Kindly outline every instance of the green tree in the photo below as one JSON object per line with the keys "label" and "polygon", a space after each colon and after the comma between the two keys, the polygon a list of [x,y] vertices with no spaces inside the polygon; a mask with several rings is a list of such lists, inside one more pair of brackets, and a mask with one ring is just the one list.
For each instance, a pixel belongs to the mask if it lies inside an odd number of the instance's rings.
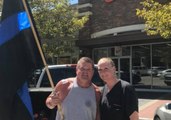
{"label": "green tree", "polygon": [[78,17],[78,12],[75,6],[70,5],[68,0],[31,0],[30,2],[34,19],[36,23],[36,26],[42,39],[46,41],[45,42],[43,46],[45,53],[45,55],[47,55],[53,58],[55,56],[59,56],[65,52],[66,53],[67,52],[71,53],[73,52],[73,48],[75,48],[75,41],[78,35],[78,32],[84,25],[87,22],[88,18],[87,16],[82,17]]}
{"label": "green tree", "polygon": [[0,12],[2,9],[3,0],[0,0]]}
{"label": "green tree", "polygon": [[3,0],[0,0],[0,19],[1,21],[1,16],[2,8]]}
{"label": "green tree", "polygon": [[139,17],[144,19],[145,23],[145,31],[146,31],[148,35],[157,35],[157,34],[161,36],[162,37],[167,39],[171,37],[171,2],[167,2],[167,1],[160,3],[153,0],[146,0],[142,2],[140,2],[140,5],[142,5],[142,9],[137,9],[136,14]]}

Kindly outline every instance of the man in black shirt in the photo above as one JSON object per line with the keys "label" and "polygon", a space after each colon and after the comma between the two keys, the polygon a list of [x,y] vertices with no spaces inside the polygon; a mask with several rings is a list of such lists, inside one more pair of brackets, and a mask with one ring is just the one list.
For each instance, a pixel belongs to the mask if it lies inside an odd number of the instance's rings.
{"label": "man in black shirt", "polygon": [[100,105],[101,116],[101,120],[138,120],[138,100],[134,89],[128,82],[121,80],[117,79],[116,72],[116,70],[114,62],[109,58],[101,58],[98,62],[98,71],[101,78],[106,84],[104,87],[102,98]]}

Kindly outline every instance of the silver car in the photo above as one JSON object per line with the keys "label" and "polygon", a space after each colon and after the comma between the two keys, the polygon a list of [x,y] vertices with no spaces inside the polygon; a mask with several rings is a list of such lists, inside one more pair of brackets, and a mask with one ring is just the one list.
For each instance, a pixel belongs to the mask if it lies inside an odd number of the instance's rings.
{"label": "silver car", "polygon": [[171,103],[167,103],[157,108],[154,115],[154,120],[171,120]]}
{"label": "silver car", "polygon": [[158,75],[160,78],[164,80],[164,81],[167,85],[171,85],[171,69],[168,69],[164,70],[159,74]]}

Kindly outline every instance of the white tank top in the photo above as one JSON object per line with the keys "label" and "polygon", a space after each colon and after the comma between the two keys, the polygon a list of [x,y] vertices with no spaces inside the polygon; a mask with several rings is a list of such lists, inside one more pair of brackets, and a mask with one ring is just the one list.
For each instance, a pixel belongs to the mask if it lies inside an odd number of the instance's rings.
{"label": "white tank top", "polygon": [[[74,79],[73,86],[66,97],[62,103],[62,110],[64,114],[64,120],[95,120],[96,116],[96,102],[95,91],[92,85],[88,88],[83,88],[79,87],[76,81]],[[57,113],[56,120],[61,120],[60,118],[60,114],[57,110]]]}

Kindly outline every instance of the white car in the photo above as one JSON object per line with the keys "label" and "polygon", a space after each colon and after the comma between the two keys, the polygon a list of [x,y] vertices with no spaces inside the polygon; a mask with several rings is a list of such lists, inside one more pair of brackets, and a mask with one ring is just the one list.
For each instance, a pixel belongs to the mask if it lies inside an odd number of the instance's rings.
{"label": "white car", "polygon": [[167,69],[165,70],[164,70],[157,75],[158,76],[162,77],[162,78],[166,75],[171,75],[171,69]]}
{"label": "white car", "polygon": [[163,70],[160,74],[156,75],[161,77],[160,78],[164,80],[164,81],[167,85],[171,85],[171,69],[165,69],[167,70]]}
{"label": "white car", "polygon": [[158,74],[159,74],[164,70],[167,68],[160,66],[154,66],[146,72],[149,73],[147,74],[154,76],[158,76]]}
{"label": "white car", "polygon": [[167,103],[157,108],[154,115],[154,119],[152,120],[171,120],[171,103]]}

